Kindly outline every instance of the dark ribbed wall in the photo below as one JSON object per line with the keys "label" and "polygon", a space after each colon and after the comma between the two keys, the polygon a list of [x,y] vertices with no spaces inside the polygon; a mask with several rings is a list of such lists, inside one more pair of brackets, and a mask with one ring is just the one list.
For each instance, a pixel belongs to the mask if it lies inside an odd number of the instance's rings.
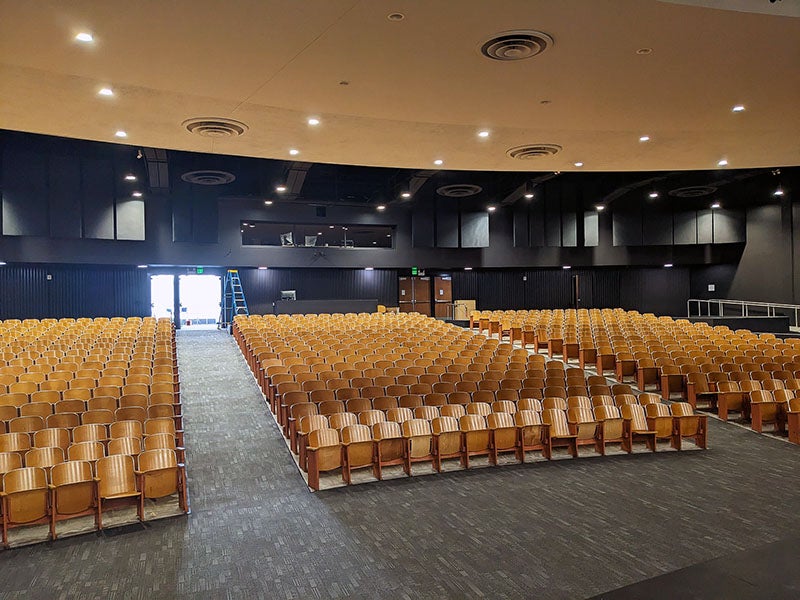
{"label": "dark ribbed wall", "polygon": [[150,288],[147,273],[142,270],[126,267],[83,267],[36,265],[9,266],[0,267],[0,319],[19,318],[45,318],[113,316],[144,316],[150,314]]}
{"label": "dark ribbed wall", "polygon": [[376,269],[372,271],[361,269],[240,269],[239,273],[251,314],[264,314],[272,312],[272,302],[280,298],[280,290],[296,290],[298,300],[336,299],[377,299],[380,304],[392,306],[397,304],[398,295],[397,286],[398,276],[396,270],[386,269]]}

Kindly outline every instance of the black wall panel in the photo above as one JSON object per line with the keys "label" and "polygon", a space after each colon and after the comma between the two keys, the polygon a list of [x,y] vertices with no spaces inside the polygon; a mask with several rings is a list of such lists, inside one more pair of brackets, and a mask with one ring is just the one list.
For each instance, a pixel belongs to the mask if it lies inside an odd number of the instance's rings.
{"label": "black wall panel", "polygon": [[682,211],[673,213],[673,237],[675,245],[690,245],[697,244],[697,213],[694,211]]}
{"label": "black wall panel", "polygon": [[0,288],[4,291],[0,296],[0,319],[17,318],[45,318],[113,316],[145,316],[150,314],[150,293],[149,280],[145,271],[137,269],[108,267],[73,267],[58,265],[15,266],[0,267]]}
{"label": "black wall panel", "polygon": [[172,227],[173,235],[172,237],[174,242],[191,242],[193,238],[192,233],[193,222],[192,211],[192,200],[190,194],[176,194],[172,196]]}
{"label": "black wall panel", "polygon": [[516,248],[524,248],[529,247],[530,243],[529,238],[528,211],[528,207],[523,205],[515,207],[513,214],[513,246]]}
{"label": "black wall panel", "polygon": [[479,212],[465,212],[461,214],[461,247],[466,248],[480,248],[489,247],[489,214],[484,211]]}
{"label": "black wall panel", "polygon": [[113,162],[109,159],[82,158],[81,165],[83,188],[83,230],[85,238],[96,239],[114,239],[115,225],[114,221],[115,215],[114,207],[115,193],[115,187]]}
{"label": "black wall panel", "polygon": [[742,243],[746,241],[746,229],[744,212],[724,209],[713,210],[713,243]]}
{"label": "black wall panel", "polygon": [[642,223],[642,240],[644,245],[671,245],[673,242],[673,223],[672,214],[665,210],[654,209],[648,212]]}
{"label": "black wall panel", "polygon": [[412,246],[416,248],[430,248],[434,246],[434,205],[430,202],[419,202],[414,208],[412,215],[411,233],[412,239]]}
{"label": "black wall panel", "polygon": [[457,248],[459,245],[459,215],[454,206],[449,205],[445,202],[437,201],[435,220],[436,218],[436,247],[441,248]]}
{"label": "black wall panel", "polygon": [[545,205],[543,200],[538,199],[530,206],[529,219],[529,238],[531,247],[545,247]]}
{"label": "black wall panel", "polygon": [[560,247],[562,244],[562,228],[560,194],[551,187],[545,197],[545,245],[548,247]]}
{"label": "black wall panel", "polygon": [[216,243],[218,239],[218,231],[219,227],[218,218],[219,214],[217,196],[217,191],[213,190],[198,190],[193,194],[192,201],[192,241],[200,243]]}
{"label": "black wall panel", "polygon": [[713,242],[713,209],[705,209],[697,212],[697,234],[698,236],[697,243],[702,244],[709,244]]}
{"label": "black wall panel", "polygon": [[76,156],[51,155],[49,162],[49,236],[56,238],[80,238],[82,234],[81,203],[81,180],[80,159]]}
{"label": "black wall panel", "polygon": [[13,152],[6,149],[3,154],[2,189],[3,235],[24,236],[46,236],[49,230],[48,209],[48,158],[45,154],[29,152]]}
{"label": "black wall panel", "polygon": [[637,310],[641,312],[651,312],[657,315],[686,316],[686,301],[689,297],[691,289],[690,284],[690,270],[685,268],[639,268],[622,270],[620,282],[620,307],[630,310]]}
{"label": "black wall panel", "polygon": [[641,246],[643,242],[642,221],[642,217],[641,210],[633,209],[629,211],[614,211],[612,216],[613,220],[613,246]]}
{"label": "black wall panel", "polygon": [[398,274],[396,270],[386,269],[376,269],[372,271],[361,269],[271,269],[264,270],[251,269],[240,269],[239,273],[251,315],[272,313],[272,302],[280,298],[280,291],[289,289],[296,290],[298,300],[324,299],[377,299],[378,303],[396,307],[398,299],[397,282]]}

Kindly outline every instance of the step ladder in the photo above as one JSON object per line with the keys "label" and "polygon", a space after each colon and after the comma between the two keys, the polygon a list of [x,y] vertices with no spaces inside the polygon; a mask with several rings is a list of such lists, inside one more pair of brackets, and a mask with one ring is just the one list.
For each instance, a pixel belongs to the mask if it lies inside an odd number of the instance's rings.
{"label": "step ladder", "polygon": [[238,272],[238,270],[228,268],[224,283],[222,308],[219,320],[219,329],[231,327],[235,315],[249,315],[249,311],[247,305],[244,292]]}

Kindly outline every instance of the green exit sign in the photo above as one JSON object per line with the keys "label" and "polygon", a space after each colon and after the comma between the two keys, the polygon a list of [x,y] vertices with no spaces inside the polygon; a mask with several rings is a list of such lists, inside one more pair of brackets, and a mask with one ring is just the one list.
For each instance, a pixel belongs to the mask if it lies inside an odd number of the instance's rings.
{"label": "green exit sign", "polygon": [[203,274],[204,272],[204,267],[196,267],[196,273],[199,274]]}
{"label": "green exit sign", "polygon": [[419,271],[418,267],[414,266],[412,267],[411,268],[411,275],[413,276],[417,276],[419,272]]}

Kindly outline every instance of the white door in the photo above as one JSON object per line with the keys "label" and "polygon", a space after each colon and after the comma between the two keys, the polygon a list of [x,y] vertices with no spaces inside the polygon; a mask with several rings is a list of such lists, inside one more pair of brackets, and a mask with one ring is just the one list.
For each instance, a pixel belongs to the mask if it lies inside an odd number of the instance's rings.
{"label": "white door", "polygon": [[201,325],[216,325],[220,314],[221,290],[221,278],[216,275],[180,275],[179,280],[179,295],[181,306],[181,320],[182,326]]}
{"label": "white door", "polygon": [[172,319],[174,308],[174,275],[150,275],[151,289],[151,315],[156,318],[166,317]]}

